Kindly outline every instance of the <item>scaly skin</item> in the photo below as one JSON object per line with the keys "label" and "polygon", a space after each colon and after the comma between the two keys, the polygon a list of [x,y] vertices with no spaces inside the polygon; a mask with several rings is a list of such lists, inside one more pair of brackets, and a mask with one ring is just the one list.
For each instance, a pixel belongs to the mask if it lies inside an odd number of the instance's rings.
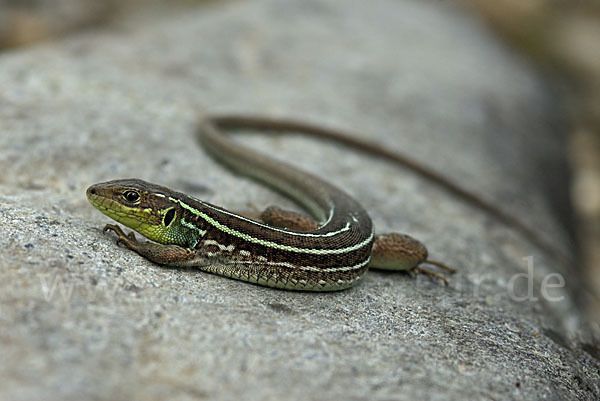
{"label": "scaly skin", "polygon": [[[155,263],[171,266],[194,266],[206,271],[271,287],[297,290],[328,291],[346,289],[358,282],[370,267],[392,270],[414,270],[435,276],[446,282],[444,277],[421,267],[421,263],[433,263],[451,272],[453,270],[440,263],[427,260],[427,250],[423,244],[407,235],[394,233],[375,237],[370,218],[366,212],[353,198],[334,186],[314,176],[260,154],[229,140],[219,130],[219,125],[231,129],[231,121],[205,119],[199,129],[201,143],[216,159],[232,168],[279,190],[293,199],[310,212],[320,223],[304,215],[271,207],[262,214],[263,222],[253,220],[164,187],[136,179],[116,180],[91,186],[86,193],[91,204],[106,215],[138,232],[156,243],[138,242],[133,234],[126,235],[117,225],[107,225],[104,231],[115,231],[119,242]],[[314,135],[314,127],[296,124],[294,128]],[[278,124],[271,122],[270,129],[275,129]],[[289,127],[282,121],[281,128]]]}

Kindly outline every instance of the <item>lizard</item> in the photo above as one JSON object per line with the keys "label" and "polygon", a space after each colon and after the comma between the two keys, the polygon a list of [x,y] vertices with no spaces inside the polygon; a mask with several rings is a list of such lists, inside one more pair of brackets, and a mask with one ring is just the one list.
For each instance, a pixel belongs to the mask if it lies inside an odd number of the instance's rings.
{"label": "lizard", "polygon": [[153,242],[138,242],[133,231],[126,235],[118,225],[106,224],[104,232],[113,231],[118,237],[117,244],[123,245],[157,264],[176,267],[196,267],[204,271],[265,286],[290,290],[333,291],[349,288],[361,280],[369,268],[388,270],[421,272],[438,278],[447,284],[446,276],[422,266],[429,263],[451,273],[456,270],[439,261],[429,259],[426,246],[407,234],[395,233],[375,234],[372,221],[365,209],[347,193],[323,179],[260,153],[228,138],[224,131],[245,129],[273,132],[293,131],[327,140],[336,141],[394,162],[410,169],[496,216],[502,221],[531,234],[530,230],[516,219],[437,173],[408,158],[344,132],[297,121],[238,115],[201,117],[197,131],[198,141],[210,155],[233,170],[281,192],[302,206],[311,216],[270,206],[259,216],[233,212],[168,188],[138,179],[120,179],[92,185],[85,191],[89,202],[102,213],[148,238]]}

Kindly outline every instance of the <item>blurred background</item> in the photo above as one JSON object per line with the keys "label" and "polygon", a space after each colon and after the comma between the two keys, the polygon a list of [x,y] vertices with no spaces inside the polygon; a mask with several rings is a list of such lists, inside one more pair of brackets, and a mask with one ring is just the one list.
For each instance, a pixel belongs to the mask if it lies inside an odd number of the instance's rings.
{"label": "blurred background", "polygon": [[569,146],[567,150],[572,172],[571,198],[576,216],[576,227],[583,273],[595,294],[596,303],[590,306],[589,313],[593,321],[600,321],[600,304],[597,299],[600,292],[600,0],[461,0],[462,4],[482,19],[507,42],[530,59],[558,90],[569,123],[567,137]]}
{"label": "blurred background", "polygon": [[[451,0],[484,23],[507,43],[530,60],[555,88],[569,122],[567,135],[569,146],[567,150],[572,170],[573,181],[570,189],[577,220],[577,230],[583,273],[595,294],[600,294],[600,0]],[[0,0],[0,52],[8,52],[14,49],[77,34],[85,30],[106,28],[117,29],[124,21],[148,14],[163,15],[170,12],[176,13],[208,0]],[[600,302],[589,307],[590,317],[593,321],[600,321]]]}

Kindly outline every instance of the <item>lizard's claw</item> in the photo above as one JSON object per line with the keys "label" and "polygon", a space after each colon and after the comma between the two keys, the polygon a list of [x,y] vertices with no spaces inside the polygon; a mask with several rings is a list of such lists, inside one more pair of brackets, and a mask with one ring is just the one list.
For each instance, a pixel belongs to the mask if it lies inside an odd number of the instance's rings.
{"label": "lizard's claw", "polygon": [[448,281],[445,276],[441,274],[418,265],[412,269],[417,273],[420,273],[428,276],[436,278],[440,280],[447,286],[449,285]]}
{"label": "lizard's claw", "polygon": [[114,232],[120,237],[125,235],[121,228],[118,225],[108,224],[104,227],[103,232],[106,233],[112,231]]}

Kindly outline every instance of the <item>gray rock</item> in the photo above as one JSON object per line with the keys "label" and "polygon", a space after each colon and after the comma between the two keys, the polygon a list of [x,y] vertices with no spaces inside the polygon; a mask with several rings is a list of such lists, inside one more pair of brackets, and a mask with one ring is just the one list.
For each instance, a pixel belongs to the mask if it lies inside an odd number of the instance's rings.
{"label": "gray rock", "polygon": [[[518,232],[410,172],[335,146],[303,138],[268,138],[257,134],[239,139],[323,175],[357,197],[369,209],[380,232],[396,230],[410,233],[427,244],[432,256],[460,268],[447,287],[426,277],[370,272],[359,286],[343,292],[322,294],[277,291],[187,269],[162,268],[114,244],[114,238],[100,232],[107,219],[88,204],[83,192],[89,184],[115,178],[136,177],[167,185],[232,209],[292,203],[250,181],[231,175],[197,148],[191,136],[198,112],[246,112],[293,117],[347,129],[425,163],[504,208],[569,253],[569,234],[556,216],[545,181],[565,192],[561,181],[544,179],[561,175],[563,154],[558,117],[545,86],[526,65],[467,15],[445,2],[382,1],[377,2],[267,1],[205,5],[182,15],[153,19],[140,18],[111,30],[84,34],[52,44],[4,54],[0,59],[0,228],[0,400],[318,399],[329,400],[599,399],[600,353],[594,338],[598,326],[587,327],[580,311],[581,284],[575,271],[539,249]],[[530,299],[518,300],[528,291],[528,262],[532,267]],[[564,288],[545,288],[562,278]]]}

